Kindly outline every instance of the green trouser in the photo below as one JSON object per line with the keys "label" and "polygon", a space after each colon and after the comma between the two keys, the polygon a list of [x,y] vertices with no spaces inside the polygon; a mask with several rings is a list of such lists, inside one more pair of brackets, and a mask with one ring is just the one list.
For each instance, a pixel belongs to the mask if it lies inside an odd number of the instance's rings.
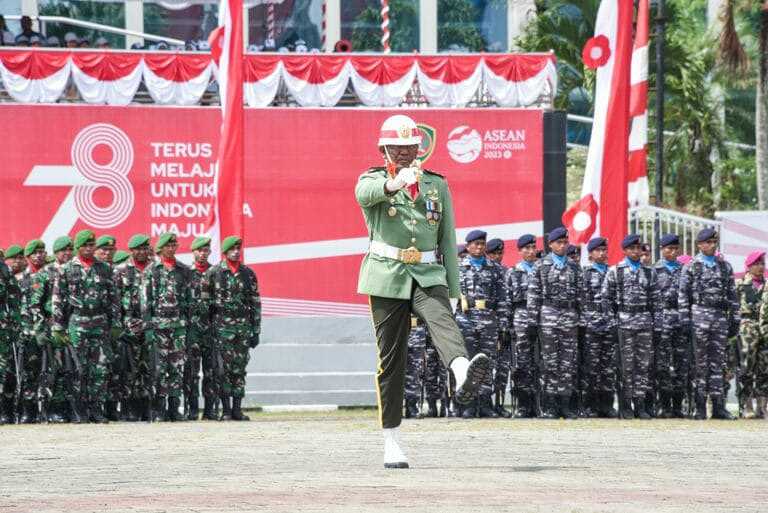
{"label": "green trouser", "polygon": [[414,283],[411,299],[397,299],[374,296],[370,296],[370,303],[378,350],[378,364],[376,380],[379,420],[384,429],[398,427],[402,420],[407,350],[407,341],[410,329],[412,313],[423,320],[442,361],[447,369],[454,358],[467,356],[463,338],[452,314],[447,287],[441,286],[422,288]]}

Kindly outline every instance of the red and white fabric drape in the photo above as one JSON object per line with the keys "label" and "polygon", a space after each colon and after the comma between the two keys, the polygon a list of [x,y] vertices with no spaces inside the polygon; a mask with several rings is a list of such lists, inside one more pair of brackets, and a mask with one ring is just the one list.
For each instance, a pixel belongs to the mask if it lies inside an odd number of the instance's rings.
{"label": "red and white fabric drape", "polygon": [[[557,85],[556,58],[551,54],[443,55],[369,55],[267,54],[248,54],[244,60],[244,98],[250,107],[263,107],[272,103],[282,83],[299,105],[310,107],[336,105],[350,85],[363,104],[378,107],[393,107],[399,105],[416,81],[429,104],[435,106],[462,106],[471,101],[481,87],[502,107],[524,107],[532,104],[543,95],[555,92]],[[18,102],[55,102],[62,96],[71,78],[84,101],[98,104],[125,105],[131,102],[142,81],[153,100],[158,104],[189,105],[197,103],[218,72],[210,54],[202,53],[83,51],[13,49],[0,51],[0,76],[8,93]]]}

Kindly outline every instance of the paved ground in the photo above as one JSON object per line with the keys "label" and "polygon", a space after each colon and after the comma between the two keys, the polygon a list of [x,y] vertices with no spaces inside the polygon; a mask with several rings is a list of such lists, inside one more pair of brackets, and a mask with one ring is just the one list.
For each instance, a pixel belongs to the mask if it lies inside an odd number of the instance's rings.
{"label": "paved ground", "polygon": [[163,512],[193,511],[366,512],[619,512],[767,511],[768,501],[765,478],[768,473],[768,421],[708,422],[678,421],[490,421],[434,420],[408,421],[402,432],[413,468],[405,471],[385,471],[381,465],[380,438],[371,410],[320,414],[254,414],[251,423],[115,424],[104,426],[0,426],[0,512],[98,511]]}

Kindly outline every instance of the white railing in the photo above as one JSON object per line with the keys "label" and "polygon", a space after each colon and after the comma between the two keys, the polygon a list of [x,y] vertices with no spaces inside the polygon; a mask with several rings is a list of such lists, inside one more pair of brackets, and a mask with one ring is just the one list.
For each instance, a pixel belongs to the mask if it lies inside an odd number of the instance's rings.
{"label": "white railing", "polygon": [[646,206],[648,207],[634,207],[629,209],[628,214],[629,232],[640,235],[643,240],[651,244],[652,254],[656,255],[657,230],[660,236],[671,233],[680,236],[681,252],[692,256],[696,251],[696,235],[702,229],[708,227],[714,228],[720,232],[722,223],[715,220],[696,216],[658,207]]}

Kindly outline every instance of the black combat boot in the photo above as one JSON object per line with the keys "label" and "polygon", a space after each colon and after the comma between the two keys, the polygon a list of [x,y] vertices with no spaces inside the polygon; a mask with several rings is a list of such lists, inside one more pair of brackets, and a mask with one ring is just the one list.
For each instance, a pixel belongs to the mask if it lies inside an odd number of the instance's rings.
{"label": "black combat boot", "polygon": [[510,418],[514,415],[504,407],[503,401],[505,393],[502,391],[498,391],[500,392],[496,392],[494,399],[495,399],[494,409],[498,416],[502,418]]}
{"label": "black combat boot", "polygon": [[12,424],[12,418],[8,415],[8,411],[6,408],[6,402],[4,399],[0,399],[0,425],[8,424]]}
{"label": "black combat boot", "polygon": [[222,412],[221,416],[219,420],[222,421],[229,421],[233,420],[232,417],[231,401],[231,397],[227,396],[222,396],[221,398],[222,408]]}
{"label": "black combat boot", "polygon": [[19,420],[19,424],[33,424],[37,422],[37,410],[35,401],[29,400],[25,400],[22,404],[22,411],[21,416]]}
{"label": "black combat boot", "polygon": [[75,424],[80,424],[84,422],[79,412],[78,404],[76,399],[72,398],[67,398],[67,412],[68,422]]}
{"label": "black combat boot", "polygon": [[559,417],[558,413],[557,396],[553,394],[542,393],[541,400],[542,401],[541,408],[541,413],[539,418],[544,419],[558,419]]}
{"label": "black combat boot", "polygon": [[652,418],[648,411],[647,401],[646,397],[638,397],[634,399],[634,409],[635,417],[642,420],[649,420]]}
{"label": "black combat boot", "polygon": [[448,401],[445,397],[440,400],[440,407],[438,411],[438,417],[443,418],[447,417]]}
{"label": "black combat boot", "polygon": [[727,409],[725,405],[725,401],[723,396],[712,396],[713,409],[712,416],[713,419],[728,420],[735,420],[735,418]]}
{"label": "black combat boot", "polygon": [[707,401],[706,396],[697,394],[695,399],[696,409],[694,416],[695,420],[707,420]]}
{"label": "black combat boot", "polygon": [[15,424],[17,418],[15,410],[15,403],[13,398],[4,397],[1,399],[3,406],[3,411],[7,420],[6,423],[9,424]]}
{"label": "black combat boot", "polygon": [[599,394],[600,405],[600,416],[604,418],[618,418],[618,413],[614,406],[614,396],[613,392],[608,391],[604,391]]}
{"label": "black combat boot", "polygon": [[656,403],[656,398],[654,392],[647,392],[645,398],[645,409],[648,414],[651,418],[656,418],[657,414],[656,409],[657,404]]}
{"label": "black combat boot", "polygon": [[141,401],[141,407],[142,413],[141,420],[147,422],[155,422],[154,413],[153,402],[151,397],[144,397]]}
{"label": "black combat boot", "polygon": [[168,420],[171,422],[181,422],[187,419],[179,411],[181,401],[179,397],[169,397],[168,402]]}
{"label": "black combat boot", "polygon": [[478,410],[478,416],[481,418],[498,418],[499,414],[494,410],[492,400],[490,395],[486,396],[481,396],[478,400],[479,405]]}
{"label": "black combat boot", "polygon": [[665,391],[661,391],[659,395],[659,411],[658,418],[668,419],[673,418],[672,407],[672,397],[671,393]]}
{"label": "black combat boot", "polygon": [[47,416],[47,422],[51,423],[60,424],[66,421],[62,411],[64,407],[63,403],[58,402],[50,405],[49,410]]}
{"label": "black combat boot", "polygon": [[242,397],[233,397],[232,416],[232,420],[239,421],[249,421],[250,417],[244,414],[242,410]]}
{"label": "black combat boot", "polygon": [[188,399],[189,403],[189,410],[187,419],[191,421],[197,421],[199,414],[199,399],[197,396],[193,396]]}
{"label": "black combat boot", "polygon": [[211,421],[214,420],[218,420],[217,415],[216,417],[216,412],[214,412],[215,401],[215,397],[204,396],[204,409],[202,417],[202,420],[207,420]]}
{"label": "black combat boot", "polygon": [[104,416],[103,409],[103,405],[98,402],[93,402],[89,408],[89,420],[91,423],[104,424],[108,423],[110,421]]}
{"label": "black combat boot", "polygon": [[405,410],[405,419],[415,419],[419,418],[419,414],[418,399],[406,399]]}
{"label": "black combat boot", "polygon": [[477,398],[468,404],[464,405],[461,413],[461,417],[465,419],[472,419],[477,418]]}
{"label": "black combat boot", "polygon": [[632,403],[629,397],[623,396],[620,402],[620,406],[619,417],[622,419],[635,419],[635,413],[632,408]]}
{"label": "black combat boot", "polygon": [[519,390],[517,393],[517,410],[515,414],[514,413],[514,418],[519,419],[533,418],[533,412],[531,396],[527,391]]}
{"label": "black combat boot", "polygon": [[140,399],[130,398],[123,401],[120,405],[124,405],[124,409],[126,410],[123,415],[123,419],[128,422],[138,422],[141,418],[141,414],[142,404]]}
{"label": "black combat boot", "polygon": [[573,399],[573,394],[564,394],[559,396],[559,413],[562,418],[570,420],[577,419],[578,417],[577,413],[572,409]]}
{"label": "black combat boot", "polygon": [[672,394],[671,400],[672,402],[671,418],[681,419],[686,417],[683,411],[683,394],[678,392]]}
{"label": "black combat boot", "polygon": [[426,416],[432,418],[436,418],[438,415],[437,400],[435,399],[428,399],[427,404],[428,402],[428,407]]}
{"label": "black combat boot", "polygon": [[159,422],[166,422],[168,419],[168,411],[165,396],[156,396],[155,398],[153,410],[153,420]]}
{"label": "black combat boot", "polygon": [[106,417],[109,421],[113,421],[115,422],[120,420],[117,408],[118,405],[117,401],[106,401],[105,406],[106,413]]}

